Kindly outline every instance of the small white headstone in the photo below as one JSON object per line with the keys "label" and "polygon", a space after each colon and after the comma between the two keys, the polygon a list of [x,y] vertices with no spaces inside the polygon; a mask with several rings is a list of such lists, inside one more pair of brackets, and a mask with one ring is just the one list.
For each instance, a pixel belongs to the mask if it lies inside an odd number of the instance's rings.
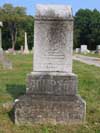
{"label": "small white headstone", "polygon": [[87,45],[81,45],[81,53],[87,53],[88,52]]}
{"label": "small white headstone", "polygon": [[76,48],[75,51],[77,53],[81,52],[80,51],[80,48]]}

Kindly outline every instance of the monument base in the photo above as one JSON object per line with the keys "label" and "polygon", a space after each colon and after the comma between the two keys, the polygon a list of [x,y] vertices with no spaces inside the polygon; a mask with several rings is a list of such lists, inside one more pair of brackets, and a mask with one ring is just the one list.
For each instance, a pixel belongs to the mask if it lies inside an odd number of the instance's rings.
{"label": "monument base", "polygon": [[23,54],[29,54],[30,53],[29,50],[25,50],[24,49]]}
{"label": "monument base", "polygon": [[26,92],[27,94],[40,95],[55,95],[53,96],[58,95],[62,96],[69,95],[76,95],[77,93],[77,75],[73,74],[75,73],[58,72],[30,72],[32,73],[28,74],[27,79],[27,88]]}
{"label": "monument base", "polygon": [[29,76],[28,74],[26,95],[23,96],[18,99],[18,100],[15,104],[15,123],[20,125],[21,124],[33,124],[37,123],[44,124],[50,123],[53,124],[76,124],[84,122],[85,118],[85,114],[86,106],[84,101],[78,96],[77,95],[77,77],[76,75],[72,73],[56,72],[32,72]]}
{"label": "monument base", "polygon": [[53,124],[79,124],[84,122],[85,118],[85,110],[86,106],[84,101],[79,97],[81,96],[59,96],[41,95],[25,95],[21,97],[20,97],[18,101],[15,104],[15,122],[17,125],[34,124],[48,124],[46,123]]}

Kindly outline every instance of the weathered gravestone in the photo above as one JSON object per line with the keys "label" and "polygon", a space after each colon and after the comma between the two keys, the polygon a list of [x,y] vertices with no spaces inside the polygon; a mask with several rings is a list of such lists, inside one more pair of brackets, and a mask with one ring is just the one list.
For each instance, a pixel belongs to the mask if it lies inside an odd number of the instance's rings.
{"label": "weathered gravestone", "polygon": [[0,54],[0,63],[3,67],[5,69],[12,69],[13,67],[12,66],[12,62],[6,58],[3,51],[1,49]]}
{"label": "weathered gravestone", "polygon": [[81,98],[81,97],[77,95],[77,76],[73,73],[72,72],[72,62],[73,34],[73,20],[71,8],[70,6],[56,5],[37,5],[37,12],[35,18],[35,28],[34,39],[35,37],[34,46],[34,61],[33,72],[32,72],[28,75],[27,84],[27,88],[26,95],[22,96],[16,101],[15,106],[15,123],[20,125],[21,124],[47,123],[56,124],[60,123],[63,124],[73,124],[80,123],[84,122],[85,118],[85,111],[86,107],[85,103]]}
{"label": "weathered gravestone", "polygon": [[2,33],[1,29],[3,25],[3,24],[0,20],[0,64],[2,64],[3,68],[6,69],[12,69],[12,63],[7,59],[6,58],[4,54],[4,52],[2,46]]}
{"label": "weathered gravestone", "polygon": [[80,49],[81,53],[88,53],[87,45],[81,45],[81,51]]}
{"label": "weathered gravestone", "polygon": [[75,53],[80,53],[80,48],[76,48],[75,51]]}

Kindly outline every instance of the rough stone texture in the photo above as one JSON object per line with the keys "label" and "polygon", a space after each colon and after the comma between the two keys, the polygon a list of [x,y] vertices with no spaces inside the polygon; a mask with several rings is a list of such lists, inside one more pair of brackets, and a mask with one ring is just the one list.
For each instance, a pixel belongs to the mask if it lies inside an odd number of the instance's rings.
{"label": "rough stone texture", "polygon": [[70,72],[71,74],[72,70],[72,57],[73,39],[73,21],[67,21],[69,20],[64,21],[46,20],[48,21],[42,20],[36,20],[35,23],[34,40],[35,38],[34,47],[34,62],[33,71],[51,71]]}
{"label": "rough stone texture", "polygon": [[19,98],[15,104],[15,123],[20,125],[21,124],[33,124],[38,123],[45,124],[43,123],[60,124],[75,124],[84,122],[85,118],[86,108],[85,102],[78,96],[77,95],[77,77],[76,75],[72,73],[72,60],[73,38],[73,22],[71,8],[67,6],[56,6],[50,5],[46,6],[44,5],[41,5],[37,6],[37,13],[35,18],[34,45],[34,62],[33,71],[32,73],[28,75],[27,82],[27,88],[26,95],[23,96]]}
{"label": "rough stone texture", "polygon": [[77,91],[77,76],[75,74],[69,73],[65,73],[53,72],[47,73],[49,72],[45,73],[47,72],[32,72],[32,73],[28,75],[27,84],[27,94],[38,94],[43,95],[43,94],[47,95],[45,94],[49,95],[47,94],[52,95],[62,95],[60,96],[67,95],[76,95]]}
{"label": "rough stone texture", "polygon": [[12,69],[13,68],[12,63],[11,61],[6,58],[4,53],[2,49],[0,49],[0,64],[2,64],[4,69]]}
{"label": "rough stone texture", "polygon": [[60,96],[40,95],[26,95],[19,98],[19,101],[15,103],[16,110],[15,113],[15,120],[16,124],[38,124],[36,123],[43,124],[43,123],[45,124],[49,123],[54,124],[78,124],[84,122],[85,117],[85,106],[86,106],[84,101],[78,96]]}
{"label": "rough stone texture", "polygon": [[50,18],[48,19],[52,18],[56,19],[54,18],[60,19],[58,18],[63,19],[73,18],[72,17],[72,11],[71,6],[66,5],[68,6],[64,5],[44,5],[38,4],[36,7],[36,18],[38,15],[38,19],[39,17],[42,18],[47,18],[45,19]]}

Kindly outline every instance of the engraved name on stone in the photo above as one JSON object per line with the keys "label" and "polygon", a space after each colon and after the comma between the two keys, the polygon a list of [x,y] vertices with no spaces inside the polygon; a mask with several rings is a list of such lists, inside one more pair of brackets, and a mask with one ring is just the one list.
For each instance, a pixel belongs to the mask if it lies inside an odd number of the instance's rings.
{"label": "engraved name on stone", "polygon": [[[58,94],[59,91],[63,91],[63,94],[64,92],[66,96],[66,92],[70,92],[69,93],[71,92],[71,94],[73,90],[75,93],[75,82],[73,80],[67,81],[69,80],[57,80],[59,81],[55,80],[45,79],[39,79],[41,80],[37,79],[39,80],[35,79],[37,80],[33,80],[30,82],[30,86],[33,88],[30,88],[34,90],[34,94],[36,89],[36,92],[40,92],[41,93],[47,91],[52,92],[52,89],[53,90],[53,92],[55,92],[57,91]],[[54,91],[53,89],[54,88],[56,89]]]}
{"label": "engraved name on stone", "polygon": [[[79,114],[78,112],[73,111],[73,113],[68,111],[68,110],[66,114],[66,111],[63,111],[63,112],[57,112],[58,111],[57,108],[54,108],[54,104],[53,103],[51,108],[52,108],[53,112],[55,112],[56,113],[56,119],[58,121],[59,119],[65,120],[65,117],[67,121],[74,120],[75,121],[75,120],[79,120],[82,119],[82,114]],[[44,108],[42,107],[43,105],[39,104],[37,108],[37,105],[34,103],[34,110],[38,112],[39,111],[39,112],[42,111],[42,112],[45,112],[46,111],[47,112],[50,109],[47,107]],[[63,106],[60,106],[60,108],[62,110],[65,108]],[[60,118],[58,117],[57,116],[62,115],[62,117]],[[64,113],[64,116],[63,116]],[[52,107],[53,107],[53,108]]]}

